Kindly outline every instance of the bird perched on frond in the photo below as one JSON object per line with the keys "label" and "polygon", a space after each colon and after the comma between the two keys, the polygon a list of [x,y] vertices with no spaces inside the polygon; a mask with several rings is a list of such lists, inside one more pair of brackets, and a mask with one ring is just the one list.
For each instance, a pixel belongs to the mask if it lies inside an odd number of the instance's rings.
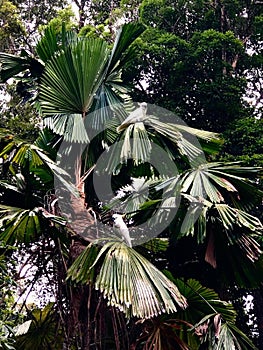
{"label": "bird perched on frond", "polygon": [[141,102],[143,103],[139,103],[139,107],[135,110],[129,114],[129,115],[122,123],[117,129],[118,133],[119,132],[124,129],[131,124],[133,124],[137,122],[141,122],[145,120],[146,118],[147,107],[147,103],[145,102]]}
{"label": "bird perched on frond", "polygon": [[131,239],[130,237],[129,230],[123,219],[123,216],[125,215],[118,214],[114,214],[113,213],[112,218],[114,222],[113,227],[115,227],[122,238],[129,247],[132,247]]}

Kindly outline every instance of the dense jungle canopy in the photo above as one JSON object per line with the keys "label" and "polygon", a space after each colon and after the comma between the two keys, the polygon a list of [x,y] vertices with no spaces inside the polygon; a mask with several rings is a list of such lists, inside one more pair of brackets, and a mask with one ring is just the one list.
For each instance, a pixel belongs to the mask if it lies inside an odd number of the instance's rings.
{"label": "dense jungle canopy", "polygon": [[99,1],[19,1],[0,0],[0,172],[0,349],[19,350],[85,350],[89,349],[124,350],[236,350],[263,349],[263,308],[262,141],[262,91],[263,5],[262,1],[214,0],[191,1],[187,0]]}

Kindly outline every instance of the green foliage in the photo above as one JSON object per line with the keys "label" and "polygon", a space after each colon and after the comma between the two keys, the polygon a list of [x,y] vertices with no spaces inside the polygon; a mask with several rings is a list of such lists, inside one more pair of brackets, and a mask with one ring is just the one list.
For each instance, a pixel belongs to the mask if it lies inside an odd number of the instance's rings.
{"label": "green foliage", "polygon": [[[89,246],[75,261],[68,271],[68,277],[83,284],[91,282],[94,277],[94,269],[99,264],[101,265],[95,281],[95,288],[100,290],[103,295],[108,299],[108,304],[118,308],[125,313],[126,317],[136,317],[144,319],[155,317],[164,312],[169,313],[177,311],[177,306],[183,308],[187,307],[187,302],[183,296],[178,291],[177,287],[153,265],[141,255],[123,243],[112,240],[104,245],[97,255],[93,256],[96,251],[93,245]],[[102,264],[98,263],[102,259]]]}
{"label": "green foliage", "polygon": [[41,349],[46,350],[61,350],[62,344],[62,338],[61,331],[57,329],[56,314],[54,308],[54,306],[51,302],[42,309],[33,309],[30,314],[30,319],[24,323],[18,326],[16,330],[16,349],[19,350]]}
{"label": "green foliage", "polygon": [[[81,41],[77,43],[72,47],[61,53],[47,64],[43,78],[40,92],[41,104],[41,109],[45,115],[55,114],[78,113],[82,114],[87,112],[91,106],[92,101],[95,94],[102,82],[104,77],[101,73],[106,69],[108,61],[109,51],[105,42],[99,39],[89,39],[89,41]],[[64,87],[59,83],[63,81]],[[99,77],[98,80],[94,78]]]}
{"label": "green foliage", "polygon": [[17,7],[11,2],[7,0],[2,0],[0,3],[0,51],[11,52],[15,52],[21,44],[23,35],[25,35],[25,29],[21,20],[19,17],[19,11]]}
{"label": "green foliage", "polygon": [[[258,69],[262,55],[258,43],[253,38],[260,37],[260,30],[256,25],[258,16],[262,16],[262,5],[240,1],[230,1],[214,4],[201,1],[187,2],[183,0],[178,1],[154,0],[144,0],[140,7],[140,15],[143,23],[147,25],[147,30],[141,39],[135,44],[138,54],[136,59],[125,70],[124,79],[126,83],[133,82],[133,96],[135,100],[145,100],[159,105],[180,113],[181,117],[191,126],[221,132],[235,119],[248,115],[250,111],[243,102],[242,98],[246,93],[246,88],[248,81],[255,87],[260,86],[259,73],[254,72],[253,68]],[[252,57],[247,52],[253,47]]]}
{"label": "green foliage", "polygon": [[262,138],[263,126],[263,119],[256,119],[253,117],[249,117],[238,121],[232,124],[229,129],[224,133],[225,141],[224,147],[222,155],[225,159],[234,159],[242,161],[247,165],[256,166],[263,166],[263,160],[262,156],[263,152],[263,142]]}
{"label": "green foliage", "polygon": [[14,302],[15,292],[17,286],[14,278],[16,262],[12,257],[12,254],[15,249],[15,247],[4,244],[1,240],[0,245],[0,306],[1,304],[0,313],[0,350],[14,350],[14,344],[13,333],[12,329],[15,324],[14,320],[16,316],[16,312],[12,308]]}
{"label": "green foliage", "polygon": [[92,38],[97,38],[99,37],[104,39],[108,41],[112,40],[112,36],[110,31],[108,30],[106,26],[102,24],[94,25],[88,25],[90,24],[83,26],[80,30],[78,35],[81,37]]}
{"label": "green foliage", "polygon": [[38,32],[38,28],[47,25],[48,22],[57,17],[57,12],[64,8],[68,7],[68,3],[64,0],[59,0],[54,2],[53,0],[48,0],[44,2],[40,1],[25,2],[22,0],[14,0],[13,2],[16,6],[18,10],[20,18],[25,28],[25,32],[23,36],[24,49],[32,49],[31,45],[34,45],[36,39],[36,35]]}
{"label": "green foliage", "polygon": [[71,6],[67,7],[59,10],[58,9],[56,17],[51,19],[48,23],[48,25],[39,25],[38,30],[42,33],[48,27],[54,28],[53,29],[58,35],[61,31],[62,24],[64,24],[67,31],[77,29],[77,21],[74,13]]}
{"label": "green foliage", "polygon": [[[187,41],[177,35],[150,28],[136,44],[136,49],[138,53],[138,59],[127,67],[124,76],[125,81],[132,81],[142,88],[134,91],[134,99],[144,99],[177,112],[191,126],[219,132],[223,131],[223,126],[244,113],[242,105],[241,97],[245,90],[246,82],[243,77],[232,76],[232,63],[236,55],[242,55],[244,45],[230,32],[222,33],[211,30],[196,33]],[[222,61],[222,49],[225,53],[225,57]],[[141,86],[141,81],[145,81],[145,87]]]}
{"label": "green foliage", "polygon": [[[118,330],[125,325],[121,312],[129,319],[128,327],[137,327],[142,337],[133,342],[153,350],[170,349],[172,342],[180,349],[208,347],[215,348],[216,341],[222,349],[229,347],[253,349],[253,345],[235,325],[236,315],[231,305],[220,300],[217,294],[193,279],[186,281],[174,279],[171,272],[179,259],[179,252],[183,257],[183,266],[188,264],[186,254],[197,257],[201,266],[207,264],[200,274],[207,276],[207,265],[229,286],[235,285],[254,286],[262,282],[262,254],[259,243],[263,227],[260,221],[246,211],[258,203],[262,195],[247,178],[258,173],[258,169],[229,164],[214,163],[200,164],[200,160],[205,161],[202,151],[188,140],[185,134],[200,138],[213,150],[217,148],[219,135],[174,123],[164,123],[159,116],[150,115],[144,120],[119,127],[129,110],[121,112],[115,107],[118,102],[130,102],[122,79],[123,67],[133,83],[145,78],[148,85],[144,95],[153,102],[178,111],[190,120],[220,129],[222,115],[229,121],[235,111],[243,112],[240,99],[245,83],[233,74],[236,56],[244,56],[244,44],[226,25],[227,21],[216,26],[217,13],[206,12],[207,27],[197,32],[197,21],[193,20],[188,32],[183,34],[187,17],[177,23],[179,10],[166,1],[145,1],[142,7],[145,17],[150,6],[153,28],[148,28],[140,39],[136,40],[146,29],[140,23],[126,24],[117,31],[113,46],[93,35],[78,36],[64,27],[59,34],[54,24],[47,27],[36,48],[41,61],[24,52],[21,57],[4,54],[0,55],[3,82],[14,75],[20,81],[26,78],[35,93],[34,106],[43,118],[46,128],[33,145],[15,138],[5,139],[3,130],[2,171],[5,178],[0,184],[3,192],[1,211],[1,241],[30,249],[30,259],[37,251],[38,270],[31,284],[42,274],[56,286],[56,305],[32,311],[28,323],[17,330],[17,345],[19,349],[72,347],[89,348],[92,341],[100,341],[102,336],[102,315],[112,310],[114,341],[118,345]],[[181,198],[173,223],[159,235],[160,242],[152,249],[147,243],[140,251],[111,236],[111,227],[107,226],[109,232],[103,240],[94,240],[82,235],[84,229],[99,234],[96,225],[103,215],[102,208],[105,203],[100,203],[95,210],[86,204],[89,193],[87,186],[93,184],[90,175],[96,162],[104,150],[101,142],[113,144],[124,139],[122,152],[113,152],[109,167],[119,164],[120,179],[124,168],[125,179],[137,172],[145,176],[143,196],[131,203],[135,213],[129,213],[129,225],[144,222],[155,213],[155,223],[164,221],[167,213],[175,209],[176,197]],[[91,142],[88,133],[109,122],[108,130],[92,140],[88,153],[79,158],[74,170],[78,189],[71,183],[69,174],[54,161],[62,138],[72,145]],[[178,167],[169,178],[164,178],[147,165],[152,150],[150,140],[161,146]],[[77,229],[63,218],[58,203],[60,192],[53,188],[53,176],[57,177],[70,195],[70,204],[76,207]],[[191,245],[180,252],[176,248],[172,257],[164,254],[186,238],[191,238]],[[199,5],[194,2],[189,5],[188,14],[194,14]],[[115,182],[116,192],[122,188],[123,179]],[[152,326],[150,333],[143,325],[146,318]],[[225,5],[229,14],[235,11],[235,7]],[[11,202],[10,193],[16,193],[15,204]],[[87,224],[80,215],[80,209],[89,220]],[[100,107],[109,107],[110,113],[105,114]],[[190,328],[195,333],[188,336],[185,330]],[[51,278],[48,269],[49,264],[53,265]],[[89,112],[93,112],[94,120],[89,121]],[[162,17],[170,21],[167,29]],[[124,207],[129,198],[128,194],[123,201]],[[176,22],[176,28],[171,29],[171,22]],[[148,230],[153,229],[154,222],[149,224]],[[166,275],[162,272],[163,264],[167,270]],[[182,267],[182,277],[188,277]],[[168,314],[177,320],[171,321]],[[167,341],[162,338],[168,333]],[[147,229],[141,235],[148,235]]]}
{"label": "green foliage", "polygon": [[[21,139],[33,142],[37,136],[39,131],[40,118],[39,117],[29,101],[21,102],[21,93],[16,92],[22,84],[17,85],[13,84],[8,86],[6,93],[13,97],[7,102],[3,103],[3,107],[1,108],[2,116],[0,124],[0,128],[6,128],[13,137],[18,137]],[[28,93],[22,88],[25,100],[31,95]]]}

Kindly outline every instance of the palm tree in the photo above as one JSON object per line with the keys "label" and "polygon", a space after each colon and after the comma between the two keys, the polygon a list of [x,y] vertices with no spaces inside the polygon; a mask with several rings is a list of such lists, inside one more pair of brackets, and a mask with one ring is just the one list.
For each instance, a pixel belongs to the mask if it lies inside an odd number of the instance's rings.
{"label": "palm tree", "polygon": [[[253,343],[235,326],[236,314],[231,305],[219,299],[217,293],[185,275],[184,269],[176,263],[176,257],[167,259],[166,253],[173,248],[178,253],[177,246],[190,237],[194,243],[193,260],[210,265],[213,270],[235,283],[251,286],[262,282],[262,269],[257,262],[262,254],[259,245],[262,229],[260,221],[248,213],[249,208],[261,200],[262,195],[247,178],[256,174],[259,169],[243,168],[236,164],[206,163],[200,144],[191,141],[198,138],[206,151],[212,153],[219,145],[219,135],[191,128],[175,120],[163,120],[163,114],[152,108],[145,120],[128,125],[117,133],[117,128],[127,116],[132,107],[127,90],[122,84],[121,73],[123,67],[133,55],[131,44],[143,31],[141,24],[128,24],[119,29],[112,47],[100,39],[85,39],[64,30],[58,35],[49,27],[35,49],[39,59],[28,56],[18,57],[2,53],[0,57],[2,67],[1,76],[3,81],[26,71],[27,81],[31,80],[32,101],[42,117],[44,128],[33,145],[15,137],[2,147],[1,156],[3,160],[1,188],[3,192],[0,239],[7,244],[14,245],[30,256],[27,262],[40,267],[29,282],[27,292],[43,275],[54,289],[55,302],[42,311],[31,313],[32,322],[25,334],[17,335],[17,347],[23,349],[27,336],[34,335],[35,344],[31,336],[30,346],[61,349],[61,341],[65,349],[104,349],[203,349],[209,347],[215,349],[254,349]],[[136,247],[129,247],[114,234],[111,226],[103,224],[116,208],[116,200],[120,210],[128,215],[130,226],[144,239],[136,241]],[[115,193],[124,192],[123,198],[114,197],[103,204],[97,197],[91,175],[96,169],[103,175],[111,174]],[[163,171],[168,166],[159,159],[156,167],[152,166],[151,159],[154,149],[154,144],[165,151],[171,164],[176,164],[176,174]],[[71,218],[67,218],[60,205],[59,196],[67,197],[71,210]],[[138,191],[127,190],[132,178],[140,178],[144,182]],[[104,168],[97,167],[101,156],[109,146],[110,150]],[[169,225],[160,226],[150,240],[145,239],[157,224],[168,221]],[[51,331],[46,334],[46,324]],[[224,273],[225,263],[229,269]],[[54,177],[58,185],[54,188]]]}

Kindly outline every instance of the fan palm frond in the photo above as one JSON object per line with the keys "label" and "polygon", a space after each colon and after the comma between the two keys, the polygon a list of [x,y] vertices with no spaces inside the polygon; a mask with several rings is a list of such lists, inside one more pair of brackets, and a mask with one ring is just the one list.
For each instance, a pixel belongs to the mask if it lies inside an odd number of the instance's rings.
{"label": "fan palm frond", "polygon": [[60,167],[41,150],[40,148],[33,144],[22,143],[18,143],[18,144],[14,141],[12,141],[4,148],[0,155],[5,158],[8,158],[11,164],[16,164],[27,169],[28,172],[34,173],[35,171],[39,173],[41,172],[41,167],[45,167],[50,170],[52,174],[54,174],[60,183],[71,193],[78,198],[79,194],[75,186],[72,184],[70,175],[66,171]]}
{"label": "fan palm frond", "polygon": [[212,314],[205,317],[198,323],[194,325],[192,329],[194,329],[196,335],[199,336],[201,343],[206,345],[213,349],[220,350],[230,349],[237,350],[241,349],[248,350],[257,350],[257,348],[247,336],[239,329],[232,323],[228,322],[224,322],[220,314]]}
{"label": "fan palm frond", "polygon": [[1,228],[0,235],[0,239],[8,244],[13,244],[17,242],[23,243],[27,244],[35,240],[40,237],[51,222],[61,225],[65,225],[66,221],[62,218],[51,214],[47,212],[44,208],[24,209],[10,206],[0,205],[0,224]]}
{"label": "fan palm frond", "polygon": [[53,26],[49,25],[44,31],[43,35],[40,39],[36,46],[36,51],[41,60],[46,63],[49,60],[58,52],[65,49],[69,44],[78,40],[76,32],[70,31],[66,31],[65,27],[65,23],[62,23],[61,33],[57,33]]}
{"label": "fan palm frond", "polygon": [[[217,349],[227,349],[234,349],[236,348],[227,345],[237,345],[237,349],[239,349],[238,344],[247,344],[248,348],[243,349],[256,349],[252,343],[245,334],[240,331],[235,325],[237,313],[236,312],[231,304],[221,300],[216,292],[203,286],[196,280],[192,279],[185,281],[177,279],[175,282],[181,293],[186,296],[189,307],[183,311],[184,310],[179,310],[176,317],[193,325],[192,329],[202,342],[208,339],[210,346],[214,343]],[[192,339],[192,333],[187,332],[188,343],[191,343]],[[232,327],[235,327],[235,336],[232,332]],[[211,333],[209,338],[208,335],[209,331]],[[227,331],[231,334],[226,334]]]}
{"label": "fan palm frond", "polygon": [[42,63],[36,59],[30,56],[24,51],[21,53],[25,55],[21,56],[17,56],[10,54],[4,53],[0,53],[0,61],[1,65],[0,76],[0,81],[5,82],[9,79],[15,77],[20,73],[24,72],[28,70],[31,72],[32,77],[38,77],[42,74],[44,67]]}
{"label": "fan palm frond", "polygon": [[260,203],[261,203],[263,196],[263,191],[260,190],[251,179],[255,179],[263,169],[255,167],[248,167],[242,166],[240,162],[224,163],[210,163],[206,165],[207,170],[207,174],[213,182],[214,182],[229,193],[231,202],[238,208],[245,210],[249,210]]}
{"label": "fan palm frond", "polygon": [[134,49],[130,45],[145,31],[146,27],[141,23],[137,22],[138,23],[129,23],[125,24],[118,30],[117,34],[112,51],[108,67],[108,71],[111,72],[119,71],[127,62],[133,58],[134,54]]}
{"label": "fan palm frond", "polygon": [[[133,41],[142,33],[144,29],[143,25],[139,24],[129,23],[119,29],[112,50],[109,47],[102,39],[96,38],[86,38],[71,40],[65,39],[66,33],[62,34],[62,42],[67,40],[67,45],[64,44],[63,51],[58,51],[55,34],[49,29],[46,34],[47,36],[39,45],[40,48],[44,47],[46,50],[46,44],[47,38],[51,37],[50,43],[47,45],[49,61],[47,63],[40,86],[40,101],[42,113],[47,116],[54,114],[81,114],[82,118],[88,111],[91,118],[91,122],[87,121],[93,128],[98,129],[104,126],[105,122],[114,117],[114,113],[120,114],[124,113],[123,105],[119,105],[128,99],[127,89],[123,85],[121,77],[121,70],[125,62],[132,58],[132,52],[127,50]],[[62,131],[63,123],[63,117],[59,128],[59,118],[57,118],[56,123],[58,129]]]}
{"label": "fan palm frond", "polygon": [[46,127],[52,130],[57,134],[62,136],[65,141],[77,143],[83,143],[85,144],[89,142],[89,138],[84,124],[83,119],[81,114],[72,114],[68,115],[64,114],[65,115],[57,115],[50,117],[46,117],[43,122]]}
{"label": "fan palm frond", "polygon": [[181,154],[186,156],[189,160],[191,164],[198,164],[204,162],[205,158],[202,150],[200,144],[191,142],[191,141],[187,135],[195,136],[209,142],[218,141],[218,135],[214,133],[206,131],[202,131],[182,125],[178,124],[166,123],[160,120],[154,116],[147,116],[145,123],[150,125],[154,129],[156,133],[161,135],[173,142],[176,146]]}
{"label": "fan palm frond", "polygon": [[48,26],[45,30],[43,35],[39,41],[36,46],[36,51],[40,58],[43,62],[47,62],[57,51],[59,51],[60,47],[59,47],[57,35],[55,30],[53,26]]}
{"label": "fan palm frond", "polygon": [[189,308],[185,309],[184,311],[180,310],[178,312],[178,317],[187,321],[190,323],[196,323],[204,315],[208,315],[212,313],[220,313],[225,321],[235,322],[236,318],[236,312],[232,304],[221,300],[218,295],[213,289],[205,287],[198,281],[194,279],[190,279],[186,281],[179,279],[175,279],[169,274],[171,273],[166,272],[171,280],[177,285],[181,293],[186,296],[188,302]]}
{"label": "fan palm frond", "polygon": [[232,323],[226,322],[226,323],[222,325],[220,333],[218,339],[218,350],[223,350],[227,348],[229,348],[234,344],[236,349],[253,350],[257,350],[257,348],[247,336],[239,329]]}
{"label": "fan palm frond", "polygon": [[144,163],[149,161],[150,159],[151,148],[151,144],[145,128],[143,123],[137,123],[132,125],[131,125],[125,130],[124,137],[123,146],[121,151],[120,158],[122,162],[126,163],[128,159],[132,158],[135,164]]}
{"label": "fan palm frond", "polygon": [[[187,172],[182,177],[182,191],[188,193],[193,196],[207,198],[213,203],[221,203],[229,200],[237,207],[246,208],[253,203],[254,204],[259,202],[263,196],[263,192],[253,186],[252,182],[248,180],[248,177],[256,173],[259,169],[244,167],[230,163],[225,166],[219,163],[206,163],[198,166],[198,167]],[[240,174],[247,175],[247,177],[241,177],[237,175]],[[227,199],[224,198],[227,193]]]}
{"label": "fan palm frond", "polygon": [[41,235],[43,228],[39,215],[38,210],[27,210],[19,208],[5,206],[1,205],[0,208],[0,212],[1,220],[0,218],[1,228],[0,239],[9,244],[14,244],[15,242],[19,242],[28,243],[34,240]]}
{"label": "fan palm frond", "polygon": [[[78,257],[68,271],[68,277],[82,283],[89,283],[91,280],[91,272],[94,268],[98,269],[98,263],[100,262],[100,268],[95,281],[95,286],[108,300],[109,305],[119,308],[128,317],[150,318],[158,315],[162,313],[167,313],[176,312],[178,306],[181,308],[186,308],[187,304],[186,300],[178,290],[175,284],[173,283],[145,258],[133,249],[120,242],[111,240],[104,245],[94,261],[94,247],[91,251],[92,244]],[[90,254],[92,258],[90,261]]]}
{"label": "fan palm frond", "polygon": [[58,350],[63,347],[63,339],[62,334],[58,331],[58,327],[56,318],[56,314],[52,302],[41,309],[36,309],[32,310],[31,315],[31,320],[27,321],[23,324],[17,327],[16,338],[16,349],[20,350],[41,349],[51,349]]}
{"label": "fan palm frond", "polygon": [[[202,286],[197,280],[191,279],[188,280],[174,279],[170,272],[165,271],[165,274],[177,285],[179,290],[186,298],[189,306],[185,309],[179,309],[175,314],[169,315],[163,315],[150,322],[154,323],[156,328],[144,335],[146,343],[150,345],[152,338],[158,339],[158,334],[154,331],[158,331],[169,336],[170,339],[173,339],[173,345],[177,344],[177,349],[197,349],[200,345],[201,335],[205,335],[200,331],[208,331],[207,321],[212,329],[214,324],[215,325],[209,341],[210,341],[209,345],[216,341],[217,337],[221,330],[221,324],[227,324],[234,325],[236,318],[236,312],[231,304],[221,300],[216,292],[209,288]],[[165,346],[166,342],[165,337],[158,344]],[[162,349],[162,347],[157,347],[157,349]]]}
{"label": "fan palm frond", "polygon": [[96,93],[103,81],[106,67],[108,62],[110,51],[106,43],[103,40],[90,38],[81,40],[71,44],[62,52],[48,61],[45,68],[40,87],[40,102],[43,115],[62,114],[85,114],[89,109]]}
{"label": "fan palm frond", "polygon": [[222,221],[222,223],[227,230],[232,229],[234,225],[236,225],[240,227],[245,227],[249,229],[251,231],[258,232],[262,230],[263,226],[260,220],[256,217],[248,213],[236,208],[233,208],[225,204],[215,204],[215,208],[218,212]]}

